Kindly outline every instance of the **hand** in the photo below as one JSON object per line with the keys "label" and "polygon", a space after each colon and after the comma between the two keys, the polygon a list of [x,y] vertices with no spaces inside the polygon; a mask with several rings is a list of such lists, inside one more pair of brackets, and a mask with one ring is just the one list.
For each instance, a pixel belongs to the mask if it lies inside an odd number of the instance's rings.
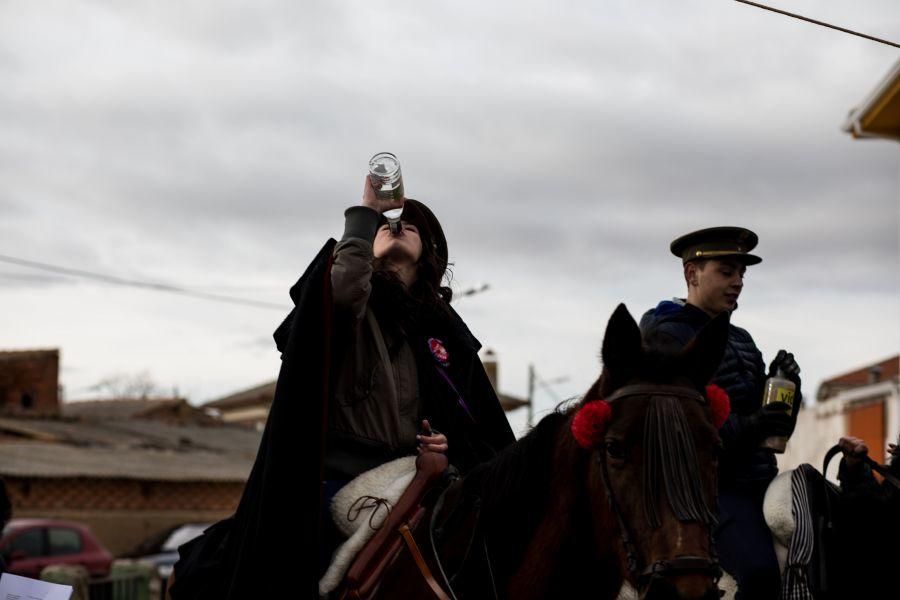
{"label": "hand", "polygon": [[793,431],[796,421],[792,416],[784,411],[783,405],[773,404],[768,404],[763,406],[756,412],[748,416],[744,417],[744,424],[745,428],[759,439],[763,439],[769,437],[789,437]]}
{"label": "hand", "polygon": [[773,360],[769,367],[768,377],[774,377],[779,367],[787,379],[795,384],[796,388],[795,392],[794,415],[797,415],[799,404],[802,400],[801,385],[801,379],[799,375],[801,370],[795,359],[793,354],[781,349]]}
{"label": "hand", "polygon": [[840,438],[838,445],[844,454],[845,465],[849,468],[855,468],[861,461],[862,457],[867,455],[869,450],[864,440],[850,436]]}
{"label": "hand", "polygon": [[362,205],[377,211],[380,214],[388,210],[399,208],[403,207],[405,199],[395,200],[392,198],[385,198],[381,197],[377,194],[371,178],[368,174],[365,179],[362,201]]}
{"label": "hand", "polygon": [[779,368],[782,370],[786,378],[795,383],[799,387],[800,375],[801,370],[795,359],[793,354],[781,348],[771,363],[768,372],[768,377],[773,377]]}
{"label": "hand", "polygon": [[422,433],[416,436],[418,444],[417,451],[420,454],[427,452],[435,452],[447,454],[448,449],[448,443],[445,435],[431,428],[428,420],[422,420]]}

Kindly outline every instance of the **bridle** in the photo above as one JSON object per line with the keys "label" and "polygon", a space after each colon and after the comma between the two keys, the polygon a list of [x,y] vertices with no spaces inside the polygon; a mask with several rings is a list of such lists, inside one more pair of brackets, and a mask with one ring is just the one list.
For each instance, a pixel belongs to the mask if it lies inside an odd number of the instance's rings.
{"label": "bridle", "polygon": [[[653,579],[691,574],[708,575],[717,585],[722,573],[714,545],[712,533],[712,523],[707,523],[709,531],[709,557],[693,556],[682,556],[659,560],[643,567],[628,527],[625,522],[609,481],[605,444],[601,444],[598,450],[603,482],[610,508],[617,521],[629,571],[640,590],[647,587]],[[648,384],[635,384],[622,387],[604,400],[611,404],[624,398],[639,396],[678,398],[696,401],[704,405],[708,404],[707,399],[694,389],[680,386]]]}
{"label": "bridle", "polygon": [[[707,575],[717,585],[722,573],[713,541],[712,522],[708,522],[709,528],[709,557],[687,555],[658,560],[648,565],[643,565],[610,484],[605,447],[601,444],[598,450],[604,487],[611,511],[615,517],[625,551],[628,568],[639,590],[646,588],[655,579],[681,575],[694,574]],[[709,404],[706,397],[694,389],[680,386],[648,384],[636,384],[622,387],[604,401],[612,403],[628,397],[643,396],[688,399],[704,405]],[[453,588],[453,577],[448,577],[437,549],[437,538],[442,537],[443,527],[438,527],[437,519],[449,488],[449,484],[440,494],[432,512],[429,533],[431,548],[440,575],[451,599],[457,598]],[[491,585],[494,598],[499,597],[493,575],[490,557],[484,537],[481,539],[488,571],[491,575]],[[477,538],[482,535],[475,526],[465,554],[464,564],[476,544]],[[476,514],[480,507],[476,504]],[[476,523],[481,521],[476,515]]]}

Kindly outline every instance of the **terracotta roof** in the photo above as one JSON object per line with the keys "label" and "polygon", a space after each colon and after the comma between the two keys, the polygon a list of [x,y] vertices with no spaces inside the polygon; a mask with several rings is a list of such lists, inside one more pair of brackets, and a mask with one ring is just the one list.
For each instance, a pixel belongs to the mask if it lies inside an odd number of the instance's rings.
{"label": "terracotta roof", "polygon": [[[837,376],[824,381],[820,385],[817,392],[817,401],[827,400],[843,390],[864,386],[875,382],[897,380],[900,376],[900,354],[895,356]],[[877,372],[877,379],[873,380],[873,375]]]}
{"label": "terracotta roof", "polygon": [[900,355],[896,355],[877,363],[871,364],[866,366],[823,381],[823,385],[835,385],[833,384],[852,386],[864,385],[870,383],[870,372],[875,368],[880,369],[879,381],[884,381],[897,377],[900,373]]}

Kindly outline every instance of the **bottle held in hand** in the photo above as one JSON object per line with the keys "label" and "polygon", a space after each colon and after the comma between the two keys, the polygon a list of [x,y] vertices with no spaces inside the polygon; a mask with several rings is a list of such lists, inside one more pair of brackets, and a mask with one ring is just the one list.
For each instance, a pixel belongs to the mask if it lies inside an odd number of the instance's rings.
{"label": "bottle held in hand", "polygon": [[[374,155],[369,162],[369,171],[371,180],[377,195],[385,199],[402,200],[404,196],[404,189],[400,164],[396,156],[388,152],[384,152]],[[393,231],[397,230],[403,208],[396,208],[383,213]]]}
{"label": "bottle held in hand", "polygon": [[[790,415],[794,409],[794,401],[796,389],[796,385],[785,377],[785,373],[779,368],[774,375],[766,381],[762,403],[764,405],[771,405],[782,409],[786,415]],[[783,436],[770,436],[762,441],[761,447],[771,450],[776,453],[784,453],[786,446],[789,437]]]}

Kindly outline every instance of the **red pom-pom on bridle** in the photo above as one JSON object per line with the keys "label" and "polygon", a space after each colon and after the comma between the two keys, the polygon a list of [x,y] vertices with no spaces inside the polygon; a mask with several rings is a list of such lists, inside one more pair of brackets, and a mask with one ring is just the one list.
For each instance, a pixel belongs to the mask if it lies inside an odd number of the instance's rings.
{"label": "red pom-pom on bridle", "polygon": [[722,388],[714,384],[706,385],[706,397],[708,399],[714,425],[716,429],[720,429],[728,418],[731,410],[729,397],[726,391]]}
{"label": "red pom-pom on bridle", "polygon": [[608,422],[611,418],[612,410],[610,404],[603,400],[593,400],[583,405],[574,416],[571,427],[572,433],[579,446],[587,450],[594,449],[603,439]]}
{"label": "red pom-pom on bridle", "polygon": [[[576,441],[582,449],[590,450],[598,446],[603,440],[609,422],[612,416],[612,407],[606,400],[599,399],[585,403],[576,413],[572,421],[571,430]],[[716,429],[720,429],[728,418],[731,409],[728,395],[725,390],[714,384],[706,385],[705,394],[709,404],[713,424]]]}

